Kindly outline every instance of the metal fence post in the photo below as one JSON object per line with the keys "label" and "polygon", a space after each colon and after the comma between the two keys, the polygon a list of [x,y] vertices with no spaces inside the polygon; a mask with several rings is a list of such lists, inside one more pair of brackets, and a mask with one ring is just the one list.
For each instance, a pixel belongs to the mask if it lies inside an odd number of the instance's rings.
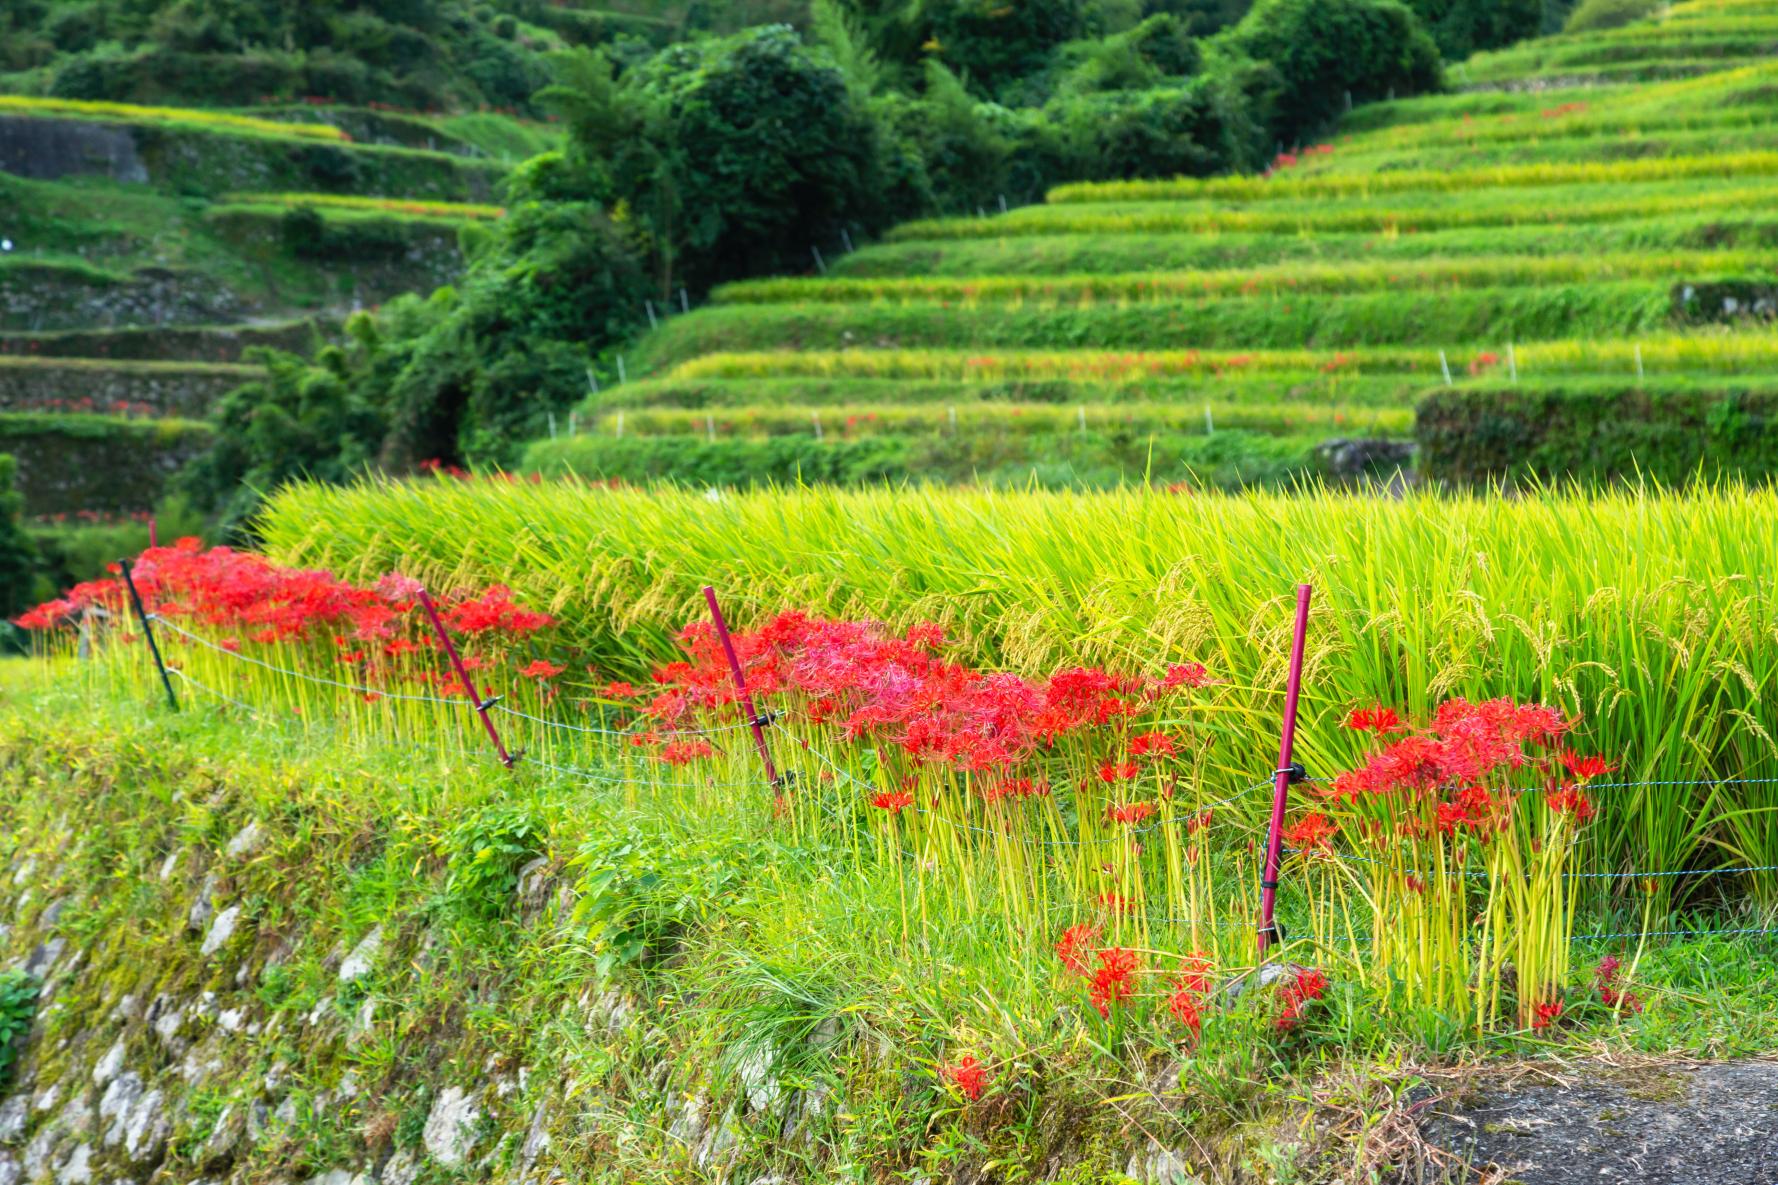
{"label": "metal fence post", "polygon": [[170,681],[170,677],[159,650],[150,620],[133,578],[132,565],[128,559],[121,559],[120,567],[134,610],[141,625],[171,708],[175,711],[179,711],[179,704]]}
{"label": "metal fence post", "polygon": [[1269,828],[1265,867],[1262,881],[1261,922],[1258,936],[1259,952],[1263,955],[1271,944],[1281,938],[1274,917],[1275,904],[1282,853],[1282,833],[1289,786],[1302,778],[1302,771],[1293,765],[1293,751],[1307,626],[1312,587],[1305,584],[1298,586],[1293,642],[1288,677],[1279,756],[1274,778],[1274,799]]}
{"label": "metal fence post", "polygon": [[771,757],[764,732],[765,719],[756,712],[753,699],[745,681],[743,670],[712,586],[705,586],[703,592],[710,611],[718,638],[727,658],[745,716],[752,732],[758,754],[765,770],[769,784],[775,788],[780,785],[780,776]]}
{"label": "metal fence post", "polygon": [[516,758],[509,753],[489,715],[489,710],[497,700],[483,700],[476,688],[427,591],[422,587],[418,592],[418,598],[453,667],[493,744],[501,763],[509,769],[514,767]]}

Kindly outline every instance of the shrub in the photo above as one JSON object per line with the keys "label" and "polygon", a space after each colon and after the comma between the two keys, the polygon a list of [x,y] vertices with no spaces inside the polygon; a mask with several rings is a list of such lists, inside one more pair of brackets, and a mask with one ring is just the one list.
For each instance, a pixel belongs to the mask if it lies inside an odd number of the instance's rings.
{"label": "shrub", "polygon": [[528,807],[503,805],[482,808],[454,826],[441,842],[447,862],[446,898],[468,917],[480,920],[495,920],[510,908],[523,866],[546,851],[548,834],[547,825]]}
{"label": "shrub", "polygon": [[1479,51],[1501,47],[1539,34],[1544,14],[1544,0],[1406,0],[1428,29],[1446,60],[1457,61]]}
{"label": "shrub", "polygon": [[1766,482],[1778,474],[1778,391],[1728,384],[1713,389],[1651,391],[1636,384],[1436,391],[1423,401],[1416,414],[1421,470],[1428,478],[1465,486],[1522,479],[1607,481],[1646,478],[1678,485],[1699,474],[1707,478],[1730,475]]}
{"label": "shrub", "polygon": [[[38,550],[22,524],[24,497],[14,489],[17,466],[16,459],[10,454],[0,453],[0,619],[8,618],[30,606],[38,597],[37,578]],[[4,1019],[0,1015],[0,1079],[4,1070]]]}
{"label": "shrub", "polygon": [[1289,144],[1328,126],[1344,108],[1348,92],[1355,103],[1380,99],[1389,94],[1404,96],[1437,89],[1442,82],[1439,51],[1411,10],[1395,0],[1261,0],[1241,23],[1224,35],[1224,44],[1255,62],[1266,63],[1277,73],[1271,124],[1275,136]]}
{"label": "shrub", "polygon": [[35,980],[23,970],[0,971],[0,1089],[9,1085],[20,1042],[30,1029],[37,999],[38,987]]}
{"label": "shrub", "polygon": [[1573,33],[1613,29],[1638,21],[1652,14],[1660,5],[1660,0],[1582,0],[1568,17],[1563,31]]}
{"label": "shrub", "polygon": [[573,150],[584,167],[604,180],[636,242],[649,255],[662,297],[688,282],[696,289],[732,276],[806,268],[812,242],[833,242],[846,225],[875,225],[882,215],[876,131],[836,68],[817,60],[788,27],[774,26],[715,41],[677,45],[641,66],[614,76],[614,63],[602,53],[578,53],[562,58],[563,82],[543,92],[568,121]]}

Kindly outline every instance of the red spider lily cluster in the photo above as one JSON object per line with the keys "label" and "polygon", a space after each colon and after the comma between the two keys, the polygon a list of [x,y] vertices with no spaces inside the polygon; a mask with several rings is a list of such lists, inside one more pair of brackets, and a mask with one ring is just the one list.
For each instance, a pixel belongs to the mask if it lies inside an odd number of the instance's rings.
{"label": "red spider lily cluster", "polygon": [[1188,1030],[1194,1040],[1200,1035],[1204,1002],[1210,987],[1211,963],[1208,957],[1200,953],[1194,953],[1182,959],[1180,967],[1173,980],[1171,993],[1168,998],[1168,1010],[1175,1020]]}
{"label": "red spider lily cluster", "polygon": [[1328,986],[1326,974],[1316,969],[1298,968],[1284,986],[1280,993],[1282,1008],[1274,1024],[1281,1031],[1293,1030],[1300,1021],[1308,1004],[1322,997]]}
{"label": "red spider lily cluster", "polygon": [[[1330,804],[1358,805],[1392,800],[1431,810],[1397,827],[1432,827],[1442,834],[1487,837],[1507,825],[1514,813],[1515,785],[1528,781],[1544,788],[1544,803],[1551,813],[1584,825],[1597,811],[1584,788],[1589,781],[1616,768],[1600,756],[1582,756],[1559,744],[1574,725],[1557,710],[1540,704],[1520,704],[1505,698],[1477,703],[1458,698],[1441,704],[1428,727],[1409,731],[1395,711],[1380,706],[1352,711],[1345,721],[1349,729],[1373,734],[1384,744],[1360,766],[1343,773],[1317,792]],[[1294,848],[1327,848],[1337,828],[1320,814],[1310,814],[1288,832]],[[1366,838],[1382,842],[1390,837],[1373,825]]]}
{"label": "red spider lily cluster", "polygon": [[965,1055],[956,1064],[940,1067],[943,1079],[953,1085],[971,1102],[980,1101],[987,1085],[987,1070],[974,1055]]}
{"label": "red spider lily cluster", "polygon": [[[731,635],[750,689],[757,700],[795,700],[810,723],[834,727],[849,741],[864,741],[884,752],[896,752],[914,767],[938,767],[980,775],[981,795],[989,800],[1043,796],[1050,791],[1045,779],[1013,775],[1020,763],[1052,750],[1063,738],[1086,738],[1106,756],[1097,764],[1098,779],[1108,785],[1130,781],[1177,752],[1175,741],[1139,723],[1176,695],[1209,682],[1203,666],[1178,664],[1155,676],[1125,675],[1094,668],[1070,668],[1038,682],[1010,673],[980,671],[941,657],[945,636],[940,626],[922,623],[898,635],[876,622],[827,620],[787,611],[756,630]],[[695,714],[728,708],[739,698],[728,662],[712,626],[697,622],[679,635],[687,657],[655,671],[655,691],[642,712],[661,731],[687,727]],[[1117,803],[1120,821],[1135,821],[1153,812],[1152,804]],[[875,804],[896,811],[893,794]]]}
{"label": "red spider lily cluster", "polygon": [[[132,565],[132,577],[145,603],[162,619],[212,635],[220,648],[236,653],[247,643],[262,645],[317,642],[331,645],[337,662],[357,668],[357,678],[409,679],[433,685],[445,694],[462,694],[456,676],[435,660],[427,670],[403,662],[398,671],[392,661],[438,649],[440,644],[417,610],[418,582],[392,574],[371,587],[352,585],[325,571],[282,567],[260,556],[223,547],[206,548],[195,538],[182,538],[169,547],[149,547]],[[509,588],[494,586],[477,595],[441,596],[436,599],[443,622],[467,642],[497,647],[533,636],[553,623],[551,617],[517,605]],[[95,616],[120,620],[129,611],[122,579],[107,578],[79,584],[59,598],[38,605],[15,620],[25,630],[48,631]],[[566,668],[537,658],[517,672],[541,683],[559,676]],[[494,665],[486,655],[471,654],[464,664],[473,671]]]}
{"label": "red spider lily cluster", "polygon": [[1635,993],[1622,990],[1618,985],[1618,979],[1621,969],[1621,961],[1614,956],[1604,956],[1596,966],[1594,972],[1594,985],[1601,1002],[1607,1006],[1631,1014],[1640,1012],[1643,1007],[1642,1001]]}

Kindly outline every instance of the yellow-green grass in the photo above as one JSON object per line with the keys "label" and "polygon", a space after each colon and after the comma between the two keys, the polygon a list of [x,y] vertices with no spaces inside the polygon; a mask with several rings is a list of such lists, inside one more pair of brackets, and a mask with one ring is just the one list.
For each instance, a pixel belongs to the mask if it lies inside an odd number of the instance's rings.
{"label": "yellow-green grass", "polygon": [[[1172,376],[1256,375],[1266,372],[1372,374],[1405,373],[1440,375],[1440,352],[1437,348],[1368,347],[1350,350],[1011,350],[1003,351],[860,349],[833,351],[792,350],[709,353],[675,365],[661,378],[682,380],[836,376],[990,382],[1014,378],[1113,381]],[[1457,375],[1473,366],[1504,370],[1514,365],[1523,377],[1635,372],[1639,360],[1646,374],[1778,372],[1778,336],[1763,331],[1652,335],[1636,340],[1554,340],[1513,346],[1509,362],[1507,345],[1449,347],[1444,358]]]}
{"label": "yellow-green grass", "polygon": [[239,375],[245,380],[265,373],[262,367],[246,363],[147,359],[121,359],[8,353],[0,351],[0,367],[21,370],[124,372],[170,375],[192,373],[219,375]]}
{"label": "yellow-green grass", "polygon": [[1365,261],[1420,261],[1485,256],[1550,256],[1588,252],[1617,254],[1778,247],[1778,213],[1750,212],[1738,215],[1709,213],[1594,224],[1468,228],[1408,234],[1337,233],[1320,235],[1227,233],[1212,235],[1056,235],[1001,239],[962,239],[875,244],[831,263],[830,274],[851,279],[944,278],[963,281],[985,276],[1060,276],[1083,273],[1234,269]]}
{"label": "yellow-green grass", "polygon": [[1322,197],[1367,196],[1416,192],[1443,193],[1570,185],[1612,185],[1681,180],[1768,177],[1778,174],[1778,152],[1754,151],[1607,162],[1540,163],[1464,170],[1418,169],[1385,173],[1295,175],[1287,171],[1268,177],[1185,178],[1069,184],[1052,189],[1046,199],[1050,204],[1216,200],[1256,202]]}
{"label": "yellow-green grass", "polygon": [[[785,405],[836,409],[848,406],[925,406],[929,415],[944,415],[947,408],[973,404],[1026,404],[1064,407],[1155,404],[1200,409],[1207,400],[1219,405],[1261,407],[1346,406],[1356,408],[1407,407],[1443,378],[1410,371],[1355,374],[1338,365],[1326,369],[1201,372],[1179,375],[1126,375],[1114,377],[1027,377],[1016,374],[980,381],[955,378],[857,377],[848,375],[739,378],[659,378],[620,384],[587,398],[577,415],[594,417],[623,408],[681,408],[697,414],[718,414],[718,409]],[[1467,372],[1459,369],[1453,377],[1459,383],[1471,380]]]}
{"label": "yellow-green grass", "polygon": [[[1694,287],[1692,304],[1681,301],[1686,288],[1671,283],[1644,281],[1515,287],[1448,288],[1437,293],[1381,290],[1336,294],[1177,297],[1170,301],[1109,301],[1085,304],[919,303],[714,305],[671,321],[645,339],[630,358],[629,372],[640,378],[697,356],[720,351],[773,350],[791,342],[805,349],[837,351],[868,342],[899,349],[1044,350],[1065,342],[1122,350],[1293,349],[1304,343],[1326,350],[1363,350],[1404,346],[1448,349],[1463,343],[1632,337],[1669,331],[1678,317],[1723,315],[1713,287]],[[1731,284],[1720,291],[1745,300],[1764,287]]]}
{"label": "yellow-green grass", "polygon": [[195,108],[145,106],[123,103],[17,95],[0,95],[0,114],[63,116],[110,121],[187,124],[221,130],[291,138],[332,141],[345,141],[349,139],[340,129],[321,123],[292,123]]}
{"label": "yellow-green grass", "polygon": [[376,213],[445,219],[495,220],[505,216],[504,208],[497,205],[389,197],[316,193],[229,193],[221,199],[226,203],[254,207],[312,207],[319,210]]}
{"label": "yellow-green grass", "polygon": [[1644,66],[1665,66],[1675,62],[1716,63],[1723,69],[1730,63],[1769,56],[1778,45],[1778,27],[1753,25],[1741,28],[1702,27],[1684,30],[1658,30],[1655,36],[1624,37],[1607,35],[1536,42],[1472,58],[1455,71],[1459,83],[1478,83],[1522,78],[1540,74],[1563,76],[1586,70],[1621,70]]}
{"label": "yellow-green grass", "polygon": [[1479,140],[1471,142],[1455,136],[1442,143],[1383,147],[1347,153],[1337,168],[1328,167],[1331,156],[1304,157],[1290,172],[1304,176],[1365,171],[1377,173],[1431,167],[1470,169],[1539,162],[1551,162],[1643,160],[1688,155],[1711,151],[1768,151],[1778,147],[1778,130],[1768,120],[1748,119],[1733,124],[1685,130],[1626,130],[1613,134],[1585,133],[1571,137],[1556,134],[1553,130],[1542,136],[1516,140]]}
{"label": "yellow-green grass", "polygon": [[1009,238],[1052,234],[1401,233],[1489,226],[1588,224],[1733,210],[1743,212],[1762,208],[1778,196],[1778,186],[1756,185],[1697,187],[1688,183],[1676,186],[1658,185],[1639,193],[1604,190],[1602,196],[1583,186],[1546,193],[1510,190],[1498,197],[1487,191],[1438,195],[1445,199],[1410,205],[1370,201],[1308,199],[1290,208],[1225,209],[1163,202],[1103,207],[1090,204],[1038,207],[998,217],[923,219],[898,225],[885,238],[890,241]]}
{"label": "yellow-green grass", "polygon": [[835,303],[986,302],[1088,303],[1098,301],[1169,300],[1183,297],[1324,294],[1392,290],[1587,283],[1669,278],[1691,280],[1772,274],[1775,259],[1770,251],[1684,251],[1663,253],[1598,253],[1532,257],[1479,257],[1379,263],[1311,264],[1296,263],[1252,268],[1125,274],[1081,274],[1049,277],[1001,276],[883,279],[787,278],[741,281],[718,288],[714,299],[723,304]]}
{"label": "yellow-green grass", "polygon": [[816,434],[841,439],[886,435],[937,435],[990,432],[1008,435],[1039,436],[1080,431],[1210,433],[1219,430],[1239,430],[1281,435],[1322,435],[1405,436],[1411,433],[1413,418],[1411,408],[1337,405],[1324,403],[1231,403],[1208,400],[1191,404],[1087,403],[1071,406],[1048,403],[973,402],[950,405],[891,403],[876,404],[736,406],[702,409],[647,407],[610,411],[581,422],[582,430],[595,433],[721,438]]}
{"label": "yellow-green grass", "polygon": [[[1778,654],[1769,637],[1778,602],[1767,574],[1778,570],[1778,492],[1727,486],[1682,496],[1623,490],[1519,498],[1350,495],[1310,490],[1292,495],[1176,496],[1131,490],[1095,495],[913,489],[845,492],[819,488],[735,495],[428,481],[339,487],[291,486],[274,496],[259,526],[273,556],[371,581],[395,569],[448,588],[503,582],[558,616],[589,662],[630,673],[672,653],[674,632],[705,614],[699,589],[713,584],[735,621],[753,624],[781,610],[942,624],[965,656],[1033,673],[1080,661],[1139,671],[1195,659],[1229,682],[1228,705],[1205,740],[1205,767],[1227,782],[1264,770],[1277,725],[1295,584],[1314,585],[1300,754],[1313,772],[1338,769],[1351,757],[1344,713],[1380,701],[1421,715],[1450,695],[1544,700],[1590,721],[1583,743],[1622,761],[1622,781],[1778,776],[1778,748],[1766,726],[1778,711]],[[1674,787],[1623,791],[1613,806],[1621,844],[1660,869],[1740,851],[1770,851],[1778,823],[1778,792],[1750,786],[1743,813],[1707,837],[1693,831],[1694,807],[1723,791]]]}

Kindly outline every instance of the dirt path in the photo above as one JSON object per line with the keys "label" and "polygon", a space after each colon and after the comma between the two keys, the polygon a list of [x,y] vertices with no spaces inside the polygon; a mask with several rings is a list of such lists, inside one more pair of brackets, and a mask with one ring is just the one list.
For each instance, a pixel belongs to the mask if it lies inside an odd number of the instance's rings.
{"label": "dirt path", "polygon": [[1422,1133],[1427,1141],[1476,1169],[1493,1165],[1497,1172],[1481,1174],[1483,1180],[1540,1185],[1778,1185],[1778,1061],[1620,1065],[1579,1062],[1554,1073],[1530,1068],[1511,1081],[1475,1082],[1449,1104],[1435,1105]]}

